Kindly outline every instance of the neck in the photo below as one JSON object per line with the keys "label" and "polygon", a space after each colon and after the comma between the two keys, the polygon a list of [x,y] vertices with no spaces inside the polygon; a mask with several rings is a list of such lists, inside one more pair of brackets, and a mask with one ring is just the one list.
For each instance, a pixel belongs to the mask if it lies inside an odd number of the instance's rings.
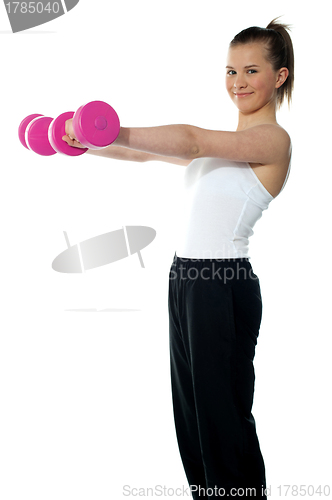
{"label": "neck", "polygon": [[264,106],[264,107],[249,113],[244,113],[239,110],[238,124],[237,131],[244,130],[260,124],[270,123],[277,124],[276,115],[276,102],[270,102]]}

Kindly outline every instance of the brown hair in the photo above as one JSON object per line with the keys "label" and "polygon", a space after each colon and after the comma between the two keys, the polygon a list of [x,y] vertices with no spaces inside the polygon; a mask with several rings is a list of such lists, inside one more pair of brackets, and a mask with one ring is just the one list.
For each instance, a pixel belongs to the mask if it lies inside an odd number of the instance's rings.
{"label": "brown hair", "polygon": [[279,18],[275,18],[266,28],[262,28],[254,26],[243,30],[234,37],[230,44],[230,48],[242,44],[261,42],[265,44],[267,51],[267,58],[275,71],[285,66],[289,70],[289,74],[283,85],[277,89],[277,105],[280,108],[286,96],[290,106],[294,82],[294,54],[292,41],[288,31],[290,31],[289,25],[283,24],[276,22]]}

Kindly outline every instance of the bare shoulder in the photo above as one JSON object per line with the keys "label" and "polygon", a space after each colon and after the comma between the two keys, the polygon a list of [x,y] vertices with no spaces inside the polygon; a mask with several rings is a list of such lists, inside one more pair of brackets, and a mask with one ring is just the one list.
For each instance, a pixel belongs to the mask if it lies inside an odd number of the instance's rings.
{"label": "bare shoulder", "polygon": [[257,145],[257,147],[261,152],[261,159],[254,163],[264,165],[287,166],[289,163],[291,155],[291,139],[288,133],[284,128],[277,124],[265,123],[267,124],[260,124],[244,130],[241,132],[245,137],[245,142],[248,144]]}
{"label": "bare shoulder", "polygon": [[266,124],[255,127],[257,132],[263,134],[271,151],[271,161],[266,163],[262,162],[257,162],[250,163],[250,165],[257,177],[270,194],[275,198],[279,193],[287,176],[291,155],[291,140],[287,131],[277,124]]}
{"label": "bare shoulder", "polygon": [[273,141],[273,143],[281,145],[289,148],[291,144],[291,140],[289,135],[287,131],[282,127],[278,124],[267,123],[265,124],[260,124],[244,130],[240,132],[249,136],[255,137],[256,139],[269,140]]}

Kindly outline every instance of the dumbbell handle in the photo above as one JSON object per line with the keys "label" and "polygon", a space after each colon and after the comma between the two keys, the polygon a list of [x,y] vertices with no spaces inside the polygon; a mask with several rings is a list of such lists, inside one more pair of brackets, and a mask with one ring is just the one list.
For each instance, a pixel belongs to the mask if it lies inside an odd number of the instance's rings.
{"label": "dumbbell handle", "polygon": [[60,115],[51,122],[48,131],[48,139],[52,147],[56,152],[70,156],[78,156],[83,154],[89,150],[85,145],[83,148],[76,148],[71,146],[62,139],[65,134],[65,125],[67,120],[73,118],[75,112],[65,112]]}

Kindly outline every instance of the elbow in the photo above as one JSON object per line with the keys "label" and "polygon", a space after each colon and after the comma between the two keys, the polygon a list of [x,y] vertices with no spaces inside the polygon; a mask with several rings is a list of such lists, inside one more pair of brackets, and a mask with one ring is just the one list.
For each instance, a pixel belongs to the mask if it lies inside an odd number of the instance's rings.
{"label": "elbow", "polygon": [[187,159],[192,161],[193,160],[200,157],[200,148],[196,144],[192,146],[189,152]]}
{"label": "elbow", "polygon": [[190,127],[189,135],[189,147],[186,159],[191,160],[191,161],[197,158],[201,157],[202,150],[201,149],[199,145],[199,141],[198,134],[196,128],[197,127]]}

